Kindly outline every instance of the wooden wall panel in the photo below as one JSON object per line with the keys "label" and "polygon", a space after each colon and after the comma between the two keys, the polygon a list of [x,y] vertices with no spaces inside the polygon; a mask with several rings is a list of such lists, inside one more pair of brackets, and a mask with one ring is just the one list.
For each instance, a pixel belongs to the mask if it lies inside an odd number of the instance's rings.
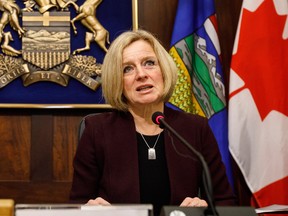
{"label": "wooden wall panel", "polygon": [[80,121],[82,117],[76,116],[68,116],[56,115],[54,117],[53,140],[53,181],[71,181],[73,173],[72,163],[73,161],[73,157],[75,153],[77,145],[78,139],[78,126]]}
{"label": "wooden wall panel", "polygon": [[178,0],[138,0],[139,4],[139,28],[142,28],[151,32],[159,39],[167,50],[170,48],[171,35],[172,35],[174,20],[176,12]]}
{"label": "wooden wall panel", "polygon": [[16,204],[37,203],[67,203],[69,197],[69,193],[71,186],[71,182],[32,182],[18,181],[14,180],[13,182],[9,181],[0,181],[0,199],[13,199]]}
{"label": "wooden wall panel", "polygon": [[29,179],[30,171],[30,147],[31,141],[30,137],[31,127],[30,117],[25,115],[21,115],[9,116],[1,115],[0,118],[0,181],[26,181]]}
{"label": "wooden wall panel", "polygon": [[[71,162],[75,152],[75,148],[70,146],[76,146],[76,138],[72,142],[66,141],[62,139],[62,143],[71,143],[64,148],[60,148],[62,153],[58,153],[58,158],[61,158],[62,164],[65,163],[65,166],[59,167],[53,167],[55,154],[53,146],[59,146],[58,141],[57,134],[61,134],[65,130],[65,139],[71,134],[67,132],[73,127],[75,132],[81,116],[72,116],[72,118],[61,116],[60,120],[56,116],[55,127],[53,123],[54,115],[57,111],[51,113],[47,110],[26,110],[23,115],[19,114],[24,112],[20,109],[12,110],[7,111],[7,116],[0,115],[0,144],[1,148],[0,155],[0,198],[9,198],[14,199],[16,203],[64,203],[68,202],[68,197],[71,186],[72,172],[72,166]],[[59,129],[59,133],[53,133],[53,128]],[[57,120],[61,122],[60,126],[57,125]],[[55,143],[52,137],[56,137]],[[63,157],[63,155],[69,155],[69,157]],[[64,159],[69,158],[69,161]]]}
{"label": "wooden wall panel", "polygon": [[53,173],[52,166],[52,144],[53,146],[52,139],[53,132],[52,129],[52,122],[53,118],[51,114],[40,114],[34,115],[34,113],[31,117],[31,129],[32,133],[31,140],[31,165],[30,163],[31,170],[30,181],[34,182],[48,181],[52,181],[52,171]]}

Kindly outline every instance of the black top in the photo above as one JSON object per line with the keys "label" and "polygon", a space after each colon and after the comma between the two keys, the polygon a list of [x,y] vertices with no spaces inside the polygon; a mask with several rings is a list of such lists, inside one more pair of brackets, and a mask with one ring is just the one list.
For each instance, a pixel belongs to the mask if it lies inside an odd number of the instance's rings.
{"label": "black top", "polygon": [[[160,214],[161,208],[164,205],[169,205],[170,201],[170,185],[167,164],[165,155],[164,138],[164,133],[162,132],[155,147],[156,155],[156,160],[148,160],[148,148],[141,135],[137,132],[138,151],[139,159],[139,167],[140,189],[140,195],[141,203],[149,204],[153,204],[154,214],[155,216]],[[153,147],[158,135],[149,136],[143,135],[146,141],[151,148]]]}

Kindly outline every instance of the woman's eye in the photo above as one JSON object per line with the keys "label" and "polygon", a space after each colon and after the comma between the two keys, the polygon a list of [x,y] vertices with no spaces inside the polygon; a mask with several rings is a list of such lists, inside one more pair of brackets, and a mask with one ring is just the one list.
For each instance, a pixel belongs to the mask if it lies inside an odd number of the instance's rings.
{"label": "woman's eye", "polygon": [[125,68],[124,66],[123,72],[126,73],[127,73],[133,70],[133,67],[131,66],[126,66]]}
{"label": "woman's eye", "polygon": [[145,63],[146,66],[154,66],[155,65],[155,61],[151,60],[147,60]]}

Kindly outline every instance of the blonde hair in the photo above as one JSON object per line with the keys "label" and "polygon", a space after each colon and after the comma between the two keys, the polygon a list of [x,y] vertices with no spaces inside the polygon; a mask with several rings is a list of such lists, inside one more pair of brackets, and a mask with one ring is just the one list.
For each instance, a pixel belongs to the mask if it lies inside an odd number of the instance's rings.
{"label": "blonde hair", "polygon": [[150,33],[144,30],[137,30],[133,31],[129,31],[125,32],[120,35],[113,41],[106,54],[103,63],[101,71],[102,86],[102,90],[106,103],[110,104],[114,108],[118,110],[127,111],[128,109],[127,101],[123,94],[123,68],[122,64],[123,62],[122,55],[125,48],[134,42],[139,40],[143,40],[149,43],[154,51],[159,63],[160,69],[161,69],[164,82],[164,89],[162,98],[163,102],[167,102],[171,96],[173,92],[177,79],[177,68],[175,63],[172,58],[169,54],[157,39]]}

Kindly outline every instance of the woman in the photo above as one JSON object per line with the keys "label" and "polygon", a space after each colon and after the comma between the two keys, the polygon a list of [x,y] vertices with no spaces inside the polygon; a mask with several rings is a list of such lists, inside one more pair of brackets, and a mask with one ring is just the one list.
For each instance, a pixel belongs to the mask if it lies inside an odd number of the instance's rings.
{"label": "woman", "polygon": [[216,141],[205,118],[198,116],[170,109],[164,105],[172,94],[177,78],[177,69],[173,60],[153,35],[143,30],[125,32],[113,41],[105,57],[102,68],[102,82],[103,94],[107,103],[111,104],[115,110],[92,117],[86,119],[86,128],[79,143],[74,162],[74,176],[70,199],[76,202],[87,202],[93,204],[109,205],[111,203],[152,203],[154,207],[154,214],[158,215],[163,205],[197,206],[207,206],[206,197],[202,182],[202,167],[193,154],[172,134],[153,123],[151,117],[154,112],[159,111],[164,113],[166,122],[174,128],[196,149],[202,153],[209,167],[214,191],[215,205],[235,205],[235,200],[227,179]]}

